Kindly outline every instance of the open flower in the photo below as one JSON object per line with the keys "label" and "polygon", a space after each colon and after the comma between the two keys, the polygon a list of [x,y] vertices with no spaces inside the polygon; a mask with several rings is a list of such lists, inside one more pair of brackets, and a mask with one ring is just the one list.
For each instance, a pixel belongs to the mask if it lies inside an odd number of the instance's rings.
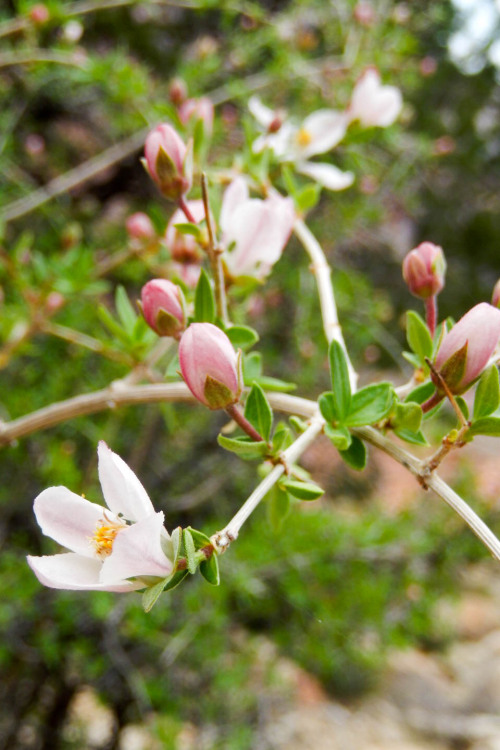
{"label": "open flower", "polygon": [[172,571],[170,536],[163,526],[164,512],[156,512],[142,484],[123,460],[102,441],[98,445],[99,477],[104,497],[109,509],[91,502],[61,486],[45,489],[34,501],[34,512],[42,531],[71,552],[39,557],[28,556],[28,562],[41,583],[51,588],[78,590],[97,590],[124,592],[144,588],[146,584],[142,577],[167,577]]}
{"label": "open flower", "polygon": [[350,121],[358,120],[363,127],[388,127],[397,119],[402,107],[402,98],[401,93],[397,87],[382,84],[378,70],[373,67],[368,67],[358,80],[353,91],[348,111]]}
{"label": "open flower", "polygon": [[500,336],[500,310],[487,303],[480,303],[467,312],[444,336],[436,356],[435,366],[453,394],[463,393],[479,376],[487,365],[497,346]]}
{"label": "open flower", "polygon": [[350,186],[354,180],[354,175],[350,172],[343,172],[332,164],[310,161],[311,157],[328,152],[344,138],[349,120],[345,114],[331,109],[324,109],[311,113],[299,126],[288,120],[281,120],[276,130],[277,114],[262,103],[258,97],[251,97],[249,104],[250,111],[265,132],[253,143],[253,151],[258,152],[267,147],[272,149],[279,162],[292,162],[298,172],[310,177],[323,186],[332,190],[342,190]]}
{"label": "open flower", "polygon": [[278,195],[273,195],[265,200],[249,198],[249,191],[245,179],[239,176],[229,185],[224,194],[220,217],[220,224],[222,231],[222,243],[227,250],[224,259],[229,272],[234,276],[254,276],[261,279],[269,273],[272,267],[279,259],[290,236],[295,219],[295,214],[292,200]]}

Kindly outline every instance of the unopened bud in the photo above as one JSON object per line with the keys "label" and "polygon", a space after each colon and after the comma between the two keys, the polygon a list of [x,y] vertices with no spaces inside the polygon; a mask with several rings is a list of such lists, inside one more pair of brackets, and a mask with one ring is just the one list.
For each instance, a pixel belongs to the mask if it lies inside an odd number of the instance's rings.
{"label": "unopened bud", "polygon": [[375,10],[371,2],[369,2],[366,0],[362,0],[358,2],[354,8],[353,14],[354,18],[360,25],[368,27],[372,25],[376,19],[376,15]]}
{"label": "unopened bud", "polygon": [[182,336],[179,347],[179,357],[181,373],[186,383],[193,394],[199,401],[212,409],[222,409],[238,401],[242,388],[242,379],[240,369],[240,357],[235,351],[227,335],[217,327],[209,323],[192,323]]}
{"label": "unopened bud", "polygon": [[430,242],[424,242],[407,254],[403,262],[403,277],[413,295],[423,299],[426,299],[439,293],[443,289],[446,264],[442,248]]}
{"label": "unopened bud", "polygon": [[183,104],[187,98],[188,92],[187,85],[183,79],[179,78],[175,78],[170,82],[169,89],[169,96],[170,100],[175,106],[179,106]]}
{"label": "unopened bud", "polygon": [[491,303],[494,307],[499,308],[500,308],[500,278],[495,285],[493,290]]}
{"label": "unopened bud", "polygon": [[156,236],[156,232],[150,219],[144,212],[137,212],[128,217],[125,223],[125,226],[128,234],[131,239],[141,240],[153,240]]}
{"label": "unopened bud", "polygon": [[165,197],[175,202],[190,190],[191,184],[191,175],[186,173],[186,157],[188,153],[188,149],[173,127],[167,124],[160,124],[148,134],[145,144],[145,158],[147,169],[151,177],[156,183]]}
{"label": "unopened bud", "polygon": [[190,120],[202,120],[205,132],[209,135],[212,134],[214,117],[214,105],[208,97],[202,97],[198,99],[187,99],[180,107],[178,113],[180,121],[186,126]]}
{"label": "unopened bud", "polygon": [[29,18],[34,24],[38,25],[42,25],[48,22],[50,18],[50,13],[48,8],[45,4],[41,3],[37,3],[31,7],[28,14]]}
{"label": "unopened bud", "polygon": [[65,298],[60,292],[54,291],[48,294],[48,296],[45,302],[45,307],[47,311],[52,314],[58,311],[65,303]]}
{"label": "unopened bud", "polygon": [[140,306],[143,315],[148,325],[160,336],[167,336],[178,337],[185,327],[186,323],[185,302],[180,288],[169,280],[161,279],[155,279],[150,281],[142,288]]}

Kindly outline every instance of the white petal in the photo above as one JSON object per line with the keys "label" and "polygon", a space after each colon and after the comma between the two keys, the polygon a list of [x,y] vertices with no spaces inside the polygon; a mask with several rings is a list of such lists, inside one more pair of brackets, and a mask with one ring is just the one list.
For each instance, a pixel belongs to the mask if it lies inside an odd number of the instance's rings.
{"label": "white petal", "polygon": [[161,545],[162,537],[169,538],[163,526],[164,515],[161,511],[132,525],[119,532],[114,540],[112,552],[102,565],[100,576],[100,581],[105,584],[122,581],[127,578],[139,576],[151,576],[166,577],[172,570],[172,562],[166,556]]}
{"label": "white petal", "polygon": [[66,553],[57,555],[39,557],[27,556],[28,563],[41,583],[51,588],[73,590],[98,590],[118,592],[132,591],[143,586],[139,583],[135,583],[124,581],[117,581],[111,585],[102,583],[98,580],[102,565],[100,561],[90,559],[74,553]]}
{"label": "white petal", "polygon": [[331,190],[338,191],[343,190],[351,186],[355,178],[353,172],[344,172],[332,165],[324,163],[302,162],[296,165],[297,171],[312,178],[321,185],[326,188]]}
{"label": "white petal", "polygon": [[232,217],[238,206],[249,199],[249,190],[246,181],[243,177],[236,177],[227,188],[224,193],[220,215],[220,226],[224,232],[230,226]]}
{"label": "white petal", "polygon": [[102,506],[90,502],[64,487],[60,486],[46,489],[34,500],[34,510],[37,521],[45,535],[50,537],[63,546],[86,557],[93,558],[95,554],[90,542],[99,521],[104,518],[104,512],[111,520],[115,520],[115,516]]}
{"label": "white petal", "polygon": [[400,90],[393,86],[382,85],[378,70],[369,67],[358,80],[354,88],[349,109],[349,116],[351,120],[359,120],[362,126],[367,127],[375,126],[386,127],[392,124],[398,116],[402,106],[402,96]]}
{"label": "white petal", "polygon": [[310,143],[304,146],[297,146],[297,152],[304,158],[329,151],[341,141],[345,135],[348,122],[345,114],[334,110],[329,110],[325,109],[316,111],[306,118],[303,123],[299,132],[304,131],[309,135],[311,139]]}
{"label": "white petal", "polygon": [[123,460],[108,447],[104,441],[100,441],[98,448],[98,465],[99,477],[105,501],[110,509],[117,514],[122,514],[127,520],[136,521],[156,513],[146,491],[134,473]]}
{"label": "white petal", "polygon": [[275,112],[271,109],[264,105],[258,96],[254,95],[248,100],[248,107],[251,113],[261,126],[267,129],[275,118]]}

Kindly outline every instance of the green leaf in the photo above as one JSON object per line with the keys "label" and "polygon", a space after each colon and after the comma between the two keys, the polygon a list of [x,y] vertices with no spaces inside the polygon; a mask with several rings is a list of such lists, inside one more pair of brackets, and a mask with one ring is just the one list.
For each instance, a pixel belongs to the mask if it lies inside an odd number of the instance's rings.
{"label": "green leaf", "polygon": [[407,316],[407,328],[406,332],[409,345],[412,350],[419,358],[421,366],[425,363],[425,358],[432,358],[433,342],[428,327],[420,316],[415,311],[408,311]]}
{"label": "green leaf", "polygon": [[350,412],[345,422],[349,426],[355,427],[373,424],[384,418],[391,410],[393,406],[395,395],[391,384],[387,383],[378,383],[366,387],[356,392],[352,397]]}
{"label": "green leaf", "polygon": [[251,385],[254,379],[260,378],[262,371],[262,354],[259,352],[252,352],[249,354],[245,354],[242,363],[244,380],[245,384]]}
{"label": "green leaf", "polygon": [[205,270],[202,268],[195,292],[195,303],[194,318],[196,322],[205,322],[214,323],[215,319],[215,299],[213,290],[208,276]]}
{"label": "green leaf", "polygon": [[196,224],[188,222],[184,222],[182,223],[176,223],[174,226],[179,233],[183,235],[190,235],[194,236],[197,240],[200,238],[201,232],[200,227]]}
{"label": "green leaf", "polygon": [[220,585],[220,577],[218,559],[217,554],[214,552],[211,557],[206,560],[201,562],[199,568],[200,572],[209,584],[216,586]]}
{"label": "green leaf", "polygon": [[343,349],[337,341],[332,341],[329,347],[329,358],[335,411],[338,416],[338,421],[343,422],[349,413],[351,404],[351,392],[347,362]]}
{"label": "green leaf", "polygon": [[171,580],[172,576],[169,576],[158,583],[146,589],[142,596],[142,605],[145,612],[149,612],[165,589],[167,583]]}
{"label": "green leaf", "polygon": [[493,436],[500,436],[500,417],[486,416],[474,421],[467,434],[470,436],[480,435]]}
{"label": "green leaf", "polygon": [[202,532],[198,530],[191,527],[187,527],[187,529],[190,533],[195,544],[196,550],[201,549],[208,546],[213,546],[211,541],[209,537]]}
{"label": "green leaf", "polygon": [[269,441],[273,418],[273,413],[268,401],[262,389],[258,384],[254,382],[246,401],[244,414],[246,418],[263,438],[265,441]]}
{"label": "green leaf", "polygon": [[188,572],[192,575],[194,575],[197,569],[198,565],[195,555],[196,551],[194,541],[189,529],[185,528],[183,531],[183,535],[184,547],[186,556],[187,568]]}
{"label": "green leaf", "polygon": [[460,396],[456,396],[455,399],[457,404],[466,420],[470,419],[469,418],[469,409],[467,404],[465,400]]}
{"label": "green leaf", "polygon": [[490,365],[482,374],[478,382],[474,401],[473,416],[474,420],[490,415],[497,409],[500,403],[500,398],[499,375],[496,365]]}
{"label": "green leaf", "polygon": [[414,432],[405,428],[401,428],[394,431],[394,432],[398,437],[406,442],[417,445],[428,446],[429,444],[427,440],[421,431]]}
{"label": "green leaf", "polygon": [[267,515],[271,526],[274,531],[277,532],[281,529],[283,522],[290,512],[290,498],[287,492],[280,489],[278,485],[275,485],[270,491],[267,496]]}
{"label": "green leaf", "polygon": [[97,309],[97,314],[103,324],[107,327],[111,334],[121,341],[126,344],[130,344],[130,339],[126,332],[113,317],[106,307],[100,305]]}
{"label": "green leaf", "polygon": [[284,422],[279,422],[275,430],[272,440],[272,444],[273,452],[275,455],[279,453],[283,450],[290,446],[293,441],[292,438],[292,434],[290,429]]}
{"label": "green leaf", "polygon": [[295,205],[300,213],[304,213],[315,207],[318,202],[321,192],[322,186],[317,183],[309,183],[294,195]]}
{"label": "green leaf", "polygon": [[433,394],[435,390],[435,386],[431,381],[427,381],[413,389],[405,398],[405,403],[412,402],[416,403],[421,404],[428,400]]}
{"label": "green leaf", "polygon": [[120,285],[117,287],[115,295],[115,302],[117,313],[122,324],[127,333],[131,335],[135,326],[137,318],[135,311],[131,304],[124,287]]}
{"label": "green leaf", "polygon": [[[253,379],[254,382],[258,383],[261,387],[267,391],[282,391],[287,392],[295,390],[297,386],[293,383],[269,376],[262,375]],[[252,381],[247,381],[245,378],[245,385],[251,385]]]}
{"label": "green leaf", "polygon": [[236,349],[240,348],[245,351],[253,346],[259,339],[259,335],[253,328],[246,326],[231,326],[224,331],[235,348]]}
{"label": "green leaf", "polygon": [[365,468],[367,459],[366,448],[363,442],[355,436],[352,436],[352,442],[349,448],[343,451],[340,449],[339,454],[345,462],[352,468],[359,471],[363,470]]}
{"label": "green leaf", "polygon": [[308,426],[307,422],[296,416],[291,416],[289,419],[290,424],[297,434],[301,434],[306,430]]}
{"label": "green leaf", "polygon": [[324,494],[324,490],[319,486],[312,482],[303,482],[290,479],[286,479],[279,483],[280,487],[288,492],[292,496],[304,501],[309,501],[316,500]]}
{"label": "green leaf", "polygon": [[350,447],[352,440],[351,434],[345,426],[340,426],[334,429],[331,425],[327,424],[323,428],[325,434],[331,441],[336,448],[341,451],[345,451]]}
{"label": "green leaf", "polygon": [[269,451],[269,447],[265,441],[258,442],[252,441],[246,437],[236,438],[228,438],[220,434],[217,439],[220,446],[236,454],[244,460],[259,460],[265,457]]}
{"label": "green leaf", "polygon": [[396,402],[394,412],[390,418],[391,427],[395,430],[399,430],[404,429],[413,432],[418,432],[422,421],[423,414],[420,405],[413,402],[405,403]]}
{"label": "green leaf", "polygon": [[326,392],[321,394],[318,400],[318,404],[322,415],[328,424],[334,424],[339,421],[338,414],[336,410],[335,401],[334,396],[332,392]]}
{"label": "green leaf", "polygon": [[189,574],[187,569],[181,570],[175,572],[173,576],[169,579],[165,586],[164,591],[165,592],[172,590],[178,586],[184,579]]}

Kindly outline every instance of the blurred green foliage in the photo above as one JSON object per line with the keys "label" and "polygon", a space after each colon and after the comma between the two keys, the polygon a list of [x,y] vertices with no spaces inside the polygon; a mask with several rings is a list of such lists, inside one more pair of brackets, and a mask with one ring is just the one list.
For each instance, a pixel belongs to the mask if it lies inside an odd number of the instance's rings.
{"label": "blurred green foliage", "polygon": [[[114,294],[121,283],[133,302],[145,280],[165,272],[169,258],[162,246],[142,255],[130,251],[123,221],[133,210],[147,211],[160,233],[171,215],[139,163],[140,132],[163,119],[178,117],[169,99],[169,84],[176,75],[186,80],[190,95],[211,95],[219,113],[208,165],[229,166],[234,150],[244,146],[247,97],[256,90],[266,104],[302,117],[319,107],[347,107],[354,81],[368,64],[378,65],[384,82],[400,86],[406,103],[401,123],[386,131],[353,129],[335,153],[335,163],[356,173],[355,187],[340,194],[324,194],[309,221],[335,267],[334,280],[348,345],[358,365],[399,367],[400,315],[409,302],[400,275],[401,255],[425,238],[442,244],[450,262],[442,311],[456,315],[488,294],[498,274],[498,100],[494,95],[497,73],[490,64],[469,76],[448,61],[447,43],[456,21],[450,2],[374,3],[375,21],[366,26],[354,21],[352,0],[230,3],[141,0],[134,2],[46,2],[51,18],[39,26],[28,19],[33,2],[5,2],[0,9],[0,217],[3,239],[0,249],[0,418],[7,420],[123,377],[151,345],[146,330],[138,330],[135,345],[112,333],[102,306],[118,321]],[[280,671],[281,659],[290,657],[340,697],[356,696],[373,685],[389,648],[413,644],[436,649],[447,641],[434,615],[437,599],[455,594],[460,566],[485,554],[446,509],[421,508],[393,518],[355,498],[368,492],[367,479],[342,476],[351,494],[350,512],[339,512],[331,500],[341,481],[334,481],[321,508],[293,509],[280,535],[273,533],[261,508],[222,561],[222,586],[214,590],[198,579],[162,598],[150,615],[143,615],[139,597],[43,590],[25,563],[24,555],[54,551],[32,519],[32,499],[47,485],[64,484],[97,500],[95,445],[104,438],[138,473],[170,527],[190,524],[211,533],[225,523],[257,481],[251,468],[216,447],[221,418],[194,406],[155,405],[117,410],[79,418],[2,448],[0,468],[1,602],[0,745],[37,750],[84,748],[87,741],[67,728],[70,703],[85,685],[94,687],[113,714],[112,731],[99,748],[118,748],[121,729],[130,722],[147,723],[166,749],[175,747],[185,723],[215,727],[213,747],[240,750],[253,747],[263,689],[278,700],[292,690]],[[247,320],[259,330],[267,374],[300,382],[300,395],[315,395],[328,387],[329,377],[314,281],[297,243],[292,241],[263,290],[260,308],[252,298],[236,309],[235,321]],[[37,191],[119,143],[123,158],[110,159],[107,168],[50,198]],[[213,187],[214,206],[221,197]]]}

